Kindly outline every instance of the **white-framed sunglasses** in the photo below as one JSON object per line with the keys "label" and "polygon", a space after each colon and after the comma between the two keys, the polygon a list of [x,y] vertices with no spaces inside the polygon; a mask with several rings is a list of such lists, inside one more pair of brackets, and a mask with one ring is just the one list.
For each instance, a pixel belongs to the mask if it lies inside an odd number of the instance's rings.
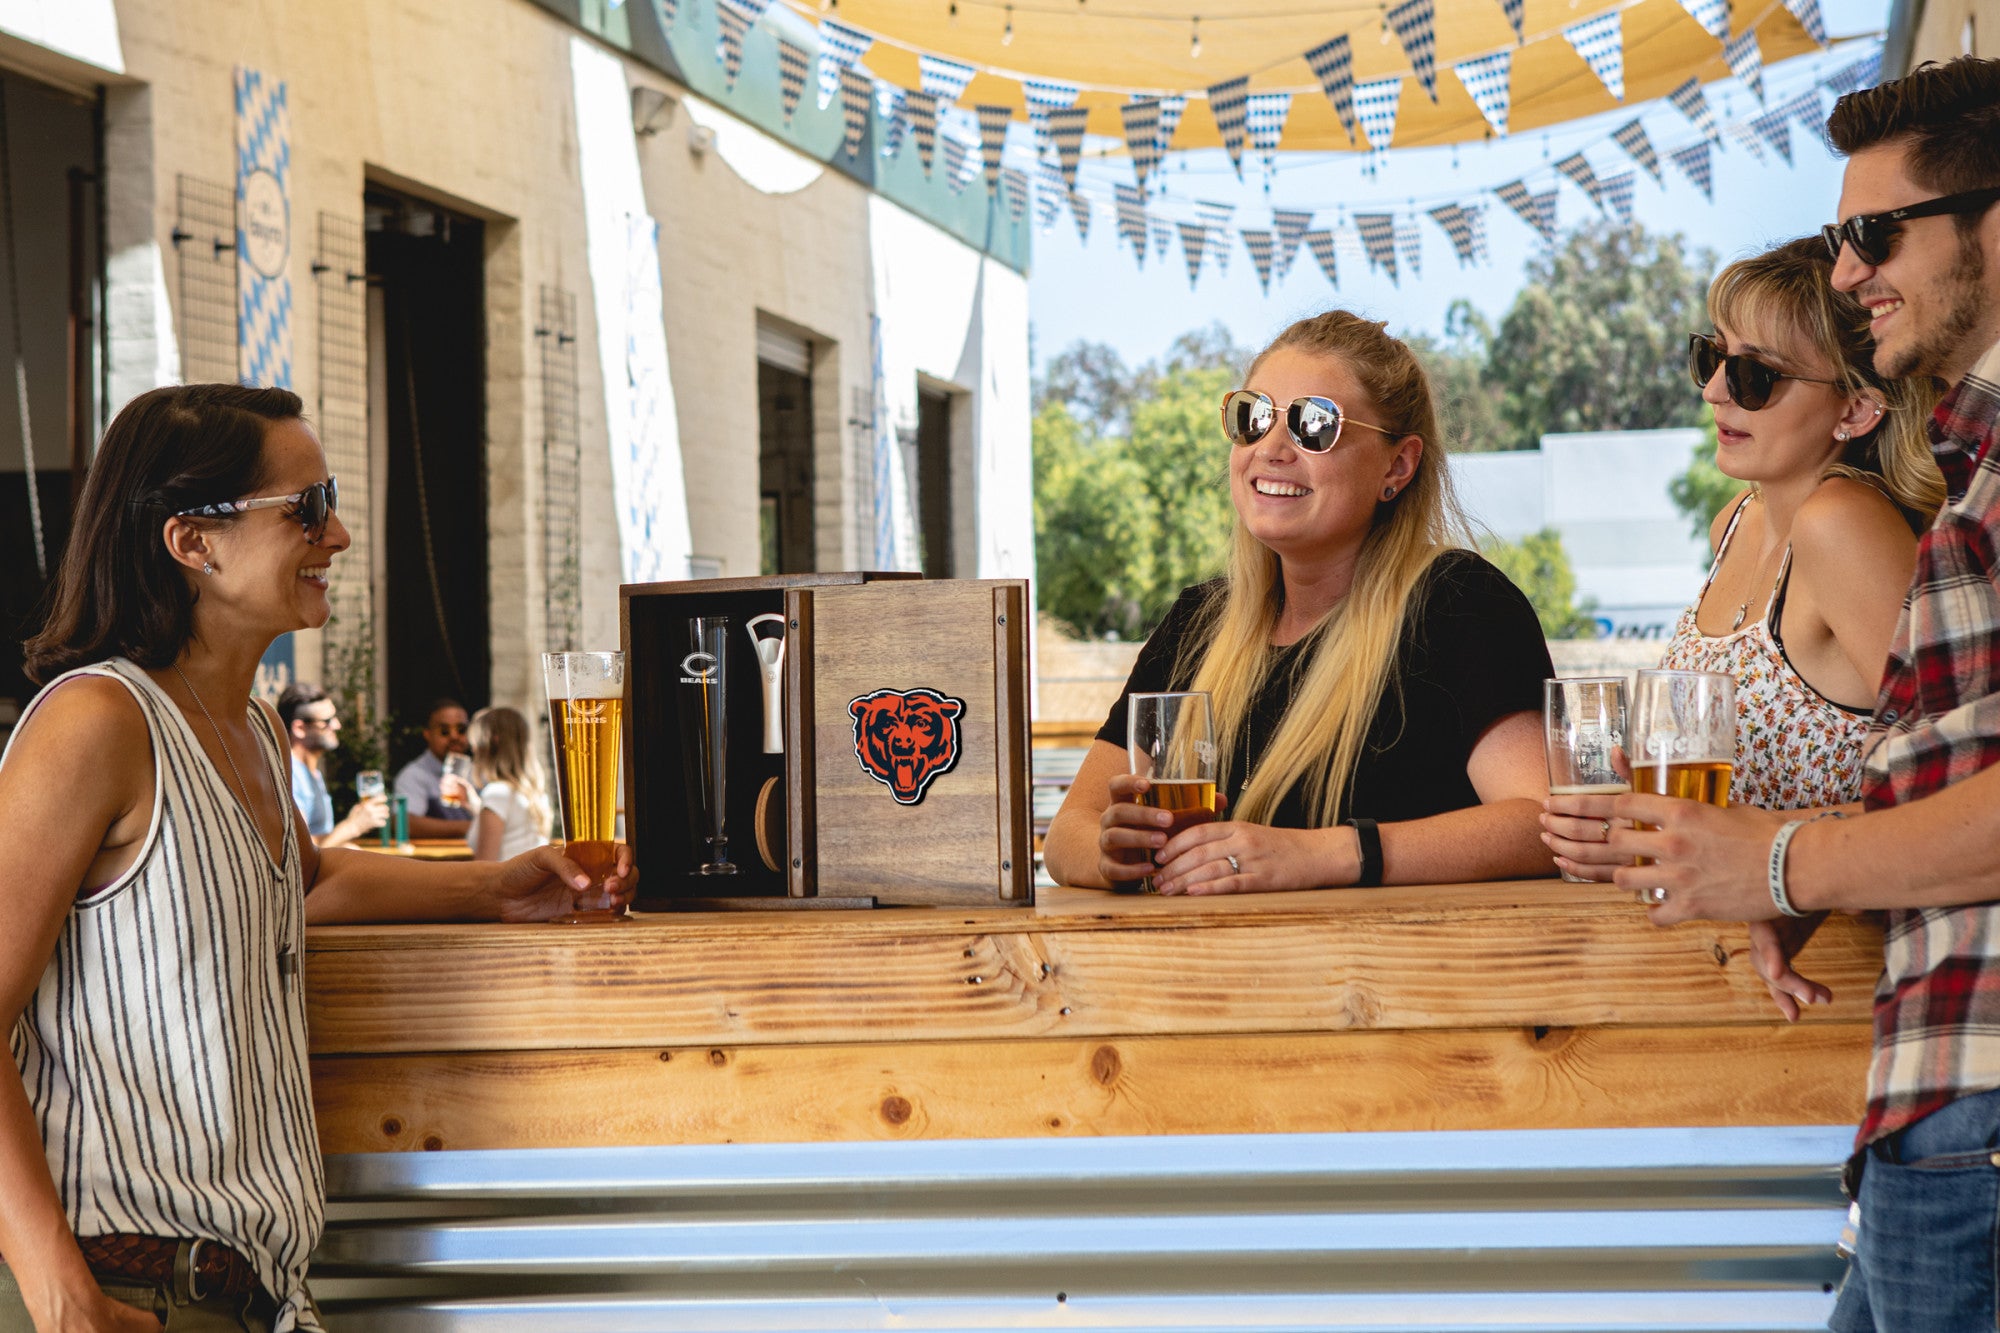
{"label": "white-framed sunglasses", "polygon": [[295,511],[288,516],[301,523],[308,544],[316,545],[323,539],[329,517],[338,510],[337,478],[329,476],[325,481],[315,483],[300,492],[282,496],[260,497],[202,505],[175,512],[174,517],[225,517],[260,509],[282,506],[295,506]]}

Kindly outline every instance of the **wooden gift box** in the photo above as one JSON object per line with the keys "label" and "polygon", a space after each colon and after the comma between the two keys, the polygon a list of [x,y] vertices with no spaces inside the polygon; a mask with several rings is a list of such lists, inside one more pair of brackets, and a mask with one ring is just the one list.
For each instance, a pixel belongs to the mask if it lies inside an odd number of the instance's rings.
{"label": "wooden gift box", "polygon": [[[641,870],[638,907],[649,910],[851,905],[1023,906],[1033,901],[1029,774],[1027,584],[1020,580],[925,580],[909,574],[828,573],[621,586],[621,642],[627,658],[624,775],[626,834]],[[691,650],[688,619],[729,616],[727,829],[735,876],[697,874],[696,810],[683,771],[681,662]],[[784,754],[764,755],[762,679],[745,623],[768,612],[785,617]],[[766,825],[779,868],[768,869],[755,836],[759,794],[770,778],[782,779],[782,836],[773,811]]]}

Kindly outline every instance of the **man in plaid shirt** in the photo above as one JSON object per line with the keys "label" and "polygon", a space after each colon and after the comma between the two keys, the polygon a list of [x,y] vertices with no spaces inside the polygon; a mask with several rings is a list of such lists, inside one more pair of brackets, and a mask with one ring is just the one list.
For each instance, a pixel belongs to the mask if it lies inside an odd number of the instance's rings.
{"label": "man in plaid shirt", "polygon": [[1617,883],[1638,890],[1657,924],[1699,919],[1751,921],[1752,958],[1787,1018],[1832,996],[1789,964],[1827,910],[1886,912],[1885,968],[1875,994],[1875,1042],[1866,1115],[1857,1139],[1859,1243],[1831,1323],[1841,1333],[1955,1333],[2000,1323],[2000,903],[2000,448],[2000,61],[1966,58],[1840,99],[1829,122],[1830,138],[1847,157],[1838,224],[1825,229],[1838,258],[1832,281],[1868,306],[1879,374],[1934,376],[1952,386],[1931,423],[1932,446],[1949,488],[1947,503],[1921,541],[1914,583],[1891,646],[1858,808],[1778,813],[1634,795],[1620,798],[1616,813],[1659,831],[1613,830],[1611,847],[1657,863],[1618,871]]}

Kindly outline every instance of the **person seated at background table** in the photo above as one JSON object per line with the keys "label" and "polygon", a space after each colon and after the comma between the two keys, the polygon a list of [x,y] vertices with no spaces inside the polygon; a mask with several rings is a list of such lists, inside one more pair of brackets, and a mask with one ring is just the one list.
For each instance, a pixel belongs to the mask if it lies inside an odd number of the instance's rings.
{"label": "person seated at background table", "polygon": [[413,839],[461,838],[467,835],[466,823],[472,819],[472,812],[462,805],[453,807],[444,802],[441,786],[447,755],[467,753],[468,714],[463,705],[448,697],[433,701],[426,713],[426,724],[421,734],[427,749],[397,771],[393,784],[395,794],[404,798],[408,806],[407,829]]}
{"label": "person seated at background table", "polygon": [[[1332,887],[1382,882],[1444,883],[1551,873],[1535,824],[1546,785],[1540,706],[1551,660],[1532,606],[1498,569],[1468,549],[1439,440],[1432,387],[1415,355],[1380,324],[1339,310],[1293,324],[1254,360],[1243,386],[1223,400],[1229,490],[1236,513],[1227,577],[1183,591],[1147,644],[1050,827],[1045,847],[1048,870],[1062,884],[1114,888],[1153,873],[1159,892],[1203,894]],[[1165,813],[1135,803],[1147,783],[1127,773],[1126,723],[1129,694],[1187,688],[1211,693],[1225,819],[1164,836]]]}
{"label": "person seated at background table", "polygon": [[338,747],[340,726],[335,703],[317,686],[296,681],[281,693],[276,708],[290,741],[291,794],[315,843],[322,848],[345,846],[382,827],[388,816],[387,798],[376,796],[357,801],[344,818],[335,822],[332,803],[321,769],[323,755]]}
{"label": "person seated at background table", "polygon": [[[1875,372],[1869,313],[1854,296],[1831,287],[1834,262],[1822,237],[1810,236],[1729,266],[1713,281],[1707,302],[1715,333],[1691,336],[1690,369],[1716,419],[1718,468],[1749,486],[1711,524],[1715,560],[1698,600],[1683,613],[1662,659],[1664,667],[1727,673],[1735,678],[1739,728],[1730,803],[1783,811],[1839,805],[1857,798],[1873,708],[1893,634],[1917,561],[1917,535],[1938,512],[1946,490],[1924,428],[1939,393],[1932,379],[1887,379]],[[1613,796],[1566,796],[1548,800],[1544,839],[1570,873],[1606,880],[1631,860],[1609,849]]]}
{"label": "person seated at background table", "polygon": [[472,717],[466,737],[471,748],[474,791],[467,791],[464,800],[475,815],[467,835],[475,861],[504,860],[548,843],[552,819],[547,782],[526,717],[515,709],[503,706],[484,709]]}

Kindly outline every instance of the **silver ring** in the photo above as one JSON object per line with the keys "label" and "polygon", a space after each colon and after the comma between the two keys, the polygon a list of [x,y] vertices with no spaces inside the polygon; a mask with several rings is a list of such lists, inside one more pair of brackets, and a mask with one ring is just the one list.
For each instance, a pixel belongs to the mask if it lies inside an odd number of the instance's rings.
{"label": "silver ring", "polygon": [[1609,820],[1601,821],[1601,825],[1603,840],[1608,841],[1612,826]]}
{"label": "silver ring", "polygon": [[1237,857],[1234,855],[1226,855],[1225,858],[1230,866],[1233,873],[1241,874],[1241,867]]}
{"label": "silver ring", "polygon": [[1648,896],[1653,903],[1657,904],[1667,902],[1668,890],[1663,886],[1656,886],[1647,891]]}

